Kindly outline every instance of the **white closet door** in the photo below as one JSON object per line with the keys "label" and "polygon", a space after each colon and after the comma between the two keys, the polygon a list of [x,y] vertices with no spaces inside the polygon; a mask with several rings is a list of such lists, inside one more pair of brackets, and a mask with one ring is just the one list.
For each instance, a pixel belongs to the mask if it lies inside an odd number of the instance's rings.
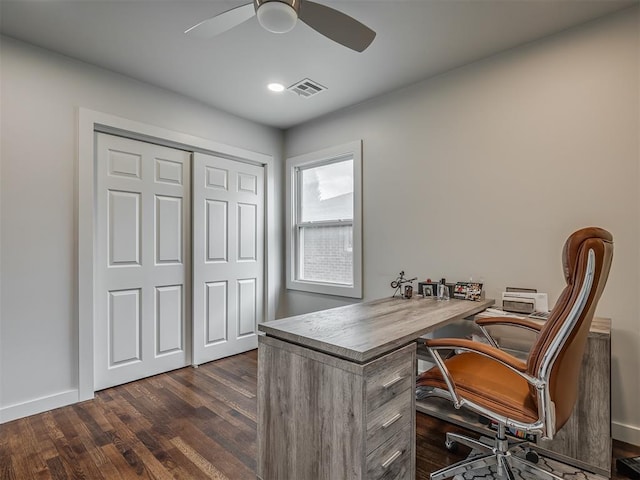
{"label": "white closet door", "polygon": [[264,249],[264,168],[203,154],[195,153],[193,172],[193,365],[198,364],[257,348],[257,325],[263,319]]}
{"label": "white closet door", "polygon": [[190,154],[183,151],[104,134],[97,134],[97,140],[97,286],[94,377],[96,390],[105,388],[188,365],[190,360],[190,240]]}

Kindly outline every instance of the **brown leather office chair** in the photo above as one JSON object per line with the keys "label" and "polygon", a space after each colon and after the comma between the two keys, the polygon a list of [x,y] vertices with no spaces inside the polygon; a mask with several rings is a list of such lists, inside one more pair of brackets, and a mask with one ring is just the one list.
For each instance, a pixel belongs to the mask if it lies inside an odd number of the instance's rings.
{"label": "brown leather office chair", "polygon": [[[550,439],[565,424],[572,412],[577,395],[579,373],[587,337],[597,304],[605,285],[610,269],[613,252],[612,234],[600,228],[591,227],[582,229],[572,234],[565,243],[562,256],[566,286],[545,323],[540,325],[530,320],[504,317],[478,319],[476,323],[487,337],[490,344],[464,339],[428,339],[426,344],[437,366],[419,375],[417,387],[426,387],[427,394],[451,400],[456,408],[465,407],[498,423],[494,445],[487,445],[477,440],[454,433],[447,433],[447,447],[460,443],[485,453],[462,461],[432,473],[431,480],[439,480],[480,467],[496,465],[499,474],[510,480],[514,478],[510,465],[529,468],[551,478],[561,479],[521,456],[512,454],[526,446],[526,442],[508,443],[505,428],[510,427]],[[538,333],[525,363],[499,348],[485,328],[492,325],[507,325],[524,328]],[[440,354],[441,350],[452,351],[457,352],[446,359]]]}

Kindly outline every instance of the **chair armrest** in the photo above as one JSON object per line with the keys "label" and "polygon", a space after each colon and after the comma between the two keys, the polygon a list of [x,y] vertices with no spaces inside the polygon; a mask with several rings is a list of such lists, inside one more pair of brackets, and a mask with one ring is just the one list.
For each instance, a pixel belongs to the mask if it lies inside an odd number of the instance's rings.
{"label": "chair armrest", "polygon": [[488,317],[484,318],[479,318],[474,321],[479,326],[483,327],[497,325],[501,325],[518,327],[537,332],[541,331],[543,325],[537,322],[527,319],[511,317]]}
{"label": "chair armrest", "polygon": [[527,368],[526,363],[507,353],[493,346],[487,344],[466,339],[454,338],[442,338],[440,339],[428,339],[425,341],[427,348],[434,349],[460,349],[480,354],[495,360],[518,372],[525,373]]}

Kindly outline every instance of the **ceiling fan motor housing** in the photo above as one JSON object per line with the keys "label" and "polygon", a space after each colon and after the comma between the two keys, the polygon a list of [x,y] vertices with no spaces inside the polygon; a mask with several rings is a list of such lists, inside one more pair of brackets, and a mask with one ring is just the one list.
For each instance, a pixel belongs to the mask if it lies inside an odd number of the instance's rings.
{"label": "ceiling fan motor housing", "polygon": [[300,0],[254,0],[254,4],[258,21],[262,27],[271,32],[276,33],[284,33],[288,32],[294,28],[297,22],[300,5]]}

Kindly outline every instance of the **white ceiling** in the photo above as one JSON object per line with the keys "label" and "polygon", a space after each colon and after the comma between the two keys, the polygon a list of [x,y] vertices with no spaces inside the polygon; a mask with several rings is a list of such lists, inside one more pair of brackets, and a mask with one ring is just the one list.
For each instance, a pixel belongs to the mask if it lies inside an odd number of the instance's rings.
{"label": "white ceiling", "polygon": [[[640,0],[316,0],[354,17],[376,31],[376,39],[364,53],[357,53],[332,42],[300,22],[290,33],[278,35],[262,30],[255,18],[213,39],[202,40],[184,35],[184,30],[200,21],[242,4],[249,0],[0,0],[0,31],[4,34],[165,88],[242,117],[270,126],[286,128],[416,82],[473,61],[588,21],[634,4]],[[329,89],[307,100],[290,92],[275,94],[266,90],[266,84],[275,81],[288,86],[306,77],[314,80]]]}

